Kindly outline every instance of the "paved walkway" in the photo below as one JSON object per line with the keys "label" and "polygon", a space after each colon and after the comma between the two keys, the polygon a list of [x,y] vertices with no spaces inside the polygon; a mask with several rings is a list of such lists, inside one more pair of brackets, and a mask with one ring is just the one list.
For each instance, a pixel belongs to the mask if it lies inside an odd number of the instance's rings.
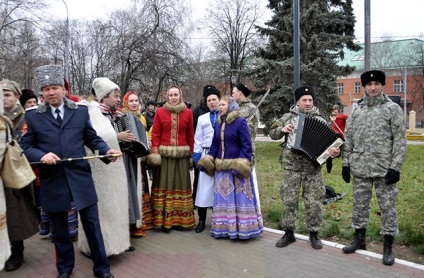
{"label": "paved walkway", "polygon": [[[338,244],[324,241],[325,247],[320,250],[314,250],[304,236],[297,235],[298,241],[285,248],[276,248],[275,243],[280,237],[278,231],[267,229],[260,238],[244,241],[212,238],[208,232],[209,224],[203,233],[198,234],[193,231],[177,231],[173,230],[168,234],[155,230],[148,231],[148,236],[140,239],[132,239],[132,243],[136,250],[116,256],[110,257],[111,268],[116,278],[144,277],[182,277],[186,278],[209,277],[322,277],[424,277],[424,265],[421,265],[399,260],[392,266],[384,266],[381,262],[381,256],[370,252],[364,252],[347,255],[343,254]],[[12,272],[0,272],[0,278],[49,277],[57,277],[54,258],[54,247],[50,240],[35,236],[25,242],[25,263],[19,270]],[[77,252],[75,269],[71,277],[79,278],[92,277],[92,262]]]}
{"label": "paved walkway", "polygon": [[[168,234],[155,230],[148,231],[148,236],[140,239],[132,239],[132,243],[136,250],[116,256],[110,257],[111,269],[116,278],[150,277],[154,278],[175,277],[189,278],[208,277],[286,277],[294,278],[301,277],[350,277],[354,278],[369,277],[424,277],[424,265],[399,260],[392,266],[384,266],[381,262],[381,255],[365,251],[360,251],[354,254],[346,255],[340,250],[343,246],[336,243],[324,241],[324,248],[320,250],[314,250],[305,236],[296,234],[298,241],[285,248],[276,248],[275,243],[280,237],[281,232],[267,228],[260,238],[243,241],[239,240],[215,239],[208,234],[208,225],[203,233],[198,234],[193,231],[172,231]],[[57,277],[55,263],[53,243],[48,239],[43,239],[37,235],[25,241],[25,263],[19,270],[12,272],[0,272],[0,278],[50,278]],[[92,270],[92,262],[76,251],[76,266],[71,277],[78,278],[93,277]],[[257,136],[258,141],[271,141],[269,137]]]}

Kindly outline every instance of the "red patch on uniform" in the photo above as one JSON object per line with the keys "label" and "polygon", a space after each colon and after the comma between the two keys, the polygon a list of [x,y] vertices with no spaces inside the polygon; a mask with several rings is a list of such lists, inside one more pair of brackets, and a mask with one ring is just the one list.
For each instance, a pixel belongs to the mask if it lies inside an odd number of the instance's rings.
{"label": "red patch on uniform", "polygon": [[23,126],[21,136],[24,136],[28,128],[28,126],[26,122],[25,122]]}

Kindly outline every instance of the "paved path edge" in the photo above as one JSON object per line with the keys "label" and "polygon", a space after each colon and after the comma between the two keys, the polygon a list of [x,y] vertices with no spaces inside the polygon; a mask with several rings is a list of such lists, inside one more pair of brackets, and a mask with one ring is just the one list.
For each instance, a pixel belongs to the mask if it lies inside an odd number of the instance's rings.
{"label": "paved path edge", "polygon": [[[416,268],[417,269],[424,270],[424,265],[419,264],[412,262],[396,258],[395,261],[396,263],[410,267]],[[356,253],[367,256],[375,258],[382,259],[382,255],[372,252],[364,250],[357,250]],[[329,241],[323,240],[322,241],[323,245],[340,249],[342,249],[345,245]],[[264,230],[268,232],[277,234],[282,235],[283,231],[275,229],[264,227]],[[309,241],[309,237],[303,235],[297,234],[295,234],[296,239],[300,239],[305,241]]]}

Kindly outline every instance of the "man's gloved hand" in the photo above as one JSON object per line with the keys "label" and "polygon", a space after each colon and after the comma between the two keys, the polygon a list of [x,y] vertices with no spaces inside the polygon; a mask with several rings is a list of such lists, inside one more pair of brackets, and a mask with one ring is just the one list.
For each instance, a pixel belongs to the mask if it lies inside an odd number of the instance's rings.
{"label": "man's gloved hand", "polygon": [[397,183],[400,179],[400,172],[393,169],[389,169],[385,177],[385,182],[388,184],[393,184]]}
{"label": "man's gloved hand", "polygon": [[343,166],[342,169],[342,175],[343,179],[346,183],[350,183],[350,167],[346,166]]}

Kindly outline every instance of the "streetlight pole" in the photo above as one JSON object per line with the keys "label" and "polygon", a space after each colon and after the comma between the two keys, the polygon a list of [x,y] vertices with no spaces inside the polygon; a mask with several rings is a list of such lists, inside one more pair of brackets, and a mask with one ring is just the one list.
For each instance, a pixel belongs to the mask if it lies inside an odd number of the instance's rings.
{"label": "streetlight pole", "polygon": [[64,0],[60,0],[64,3],[66,10],[67,15],[66,20],[66,30],[65,49],[64,57],[65,79],[68,81],[66,82],[70,82],[69,79],[69,38],[70,34],[69,29],[69,17],[68,8],[66,3]]}
{"label": "streetlight pole", "polygon": [[405,124],[407,121],[407,90],[407,66],[405,62],[404,69],[404,100],[404,112]]}
{"label": "streetlight pole", "polygon": [[[294,77],[293,92],[299,87],[300,83],[300,7],[299,0],[293,0],[293,24],[294,28],[293,29],[293,47],[294,55],[293,59]],[[296,101],[294,97],[293,98],[295,104],[297,102]]]}

